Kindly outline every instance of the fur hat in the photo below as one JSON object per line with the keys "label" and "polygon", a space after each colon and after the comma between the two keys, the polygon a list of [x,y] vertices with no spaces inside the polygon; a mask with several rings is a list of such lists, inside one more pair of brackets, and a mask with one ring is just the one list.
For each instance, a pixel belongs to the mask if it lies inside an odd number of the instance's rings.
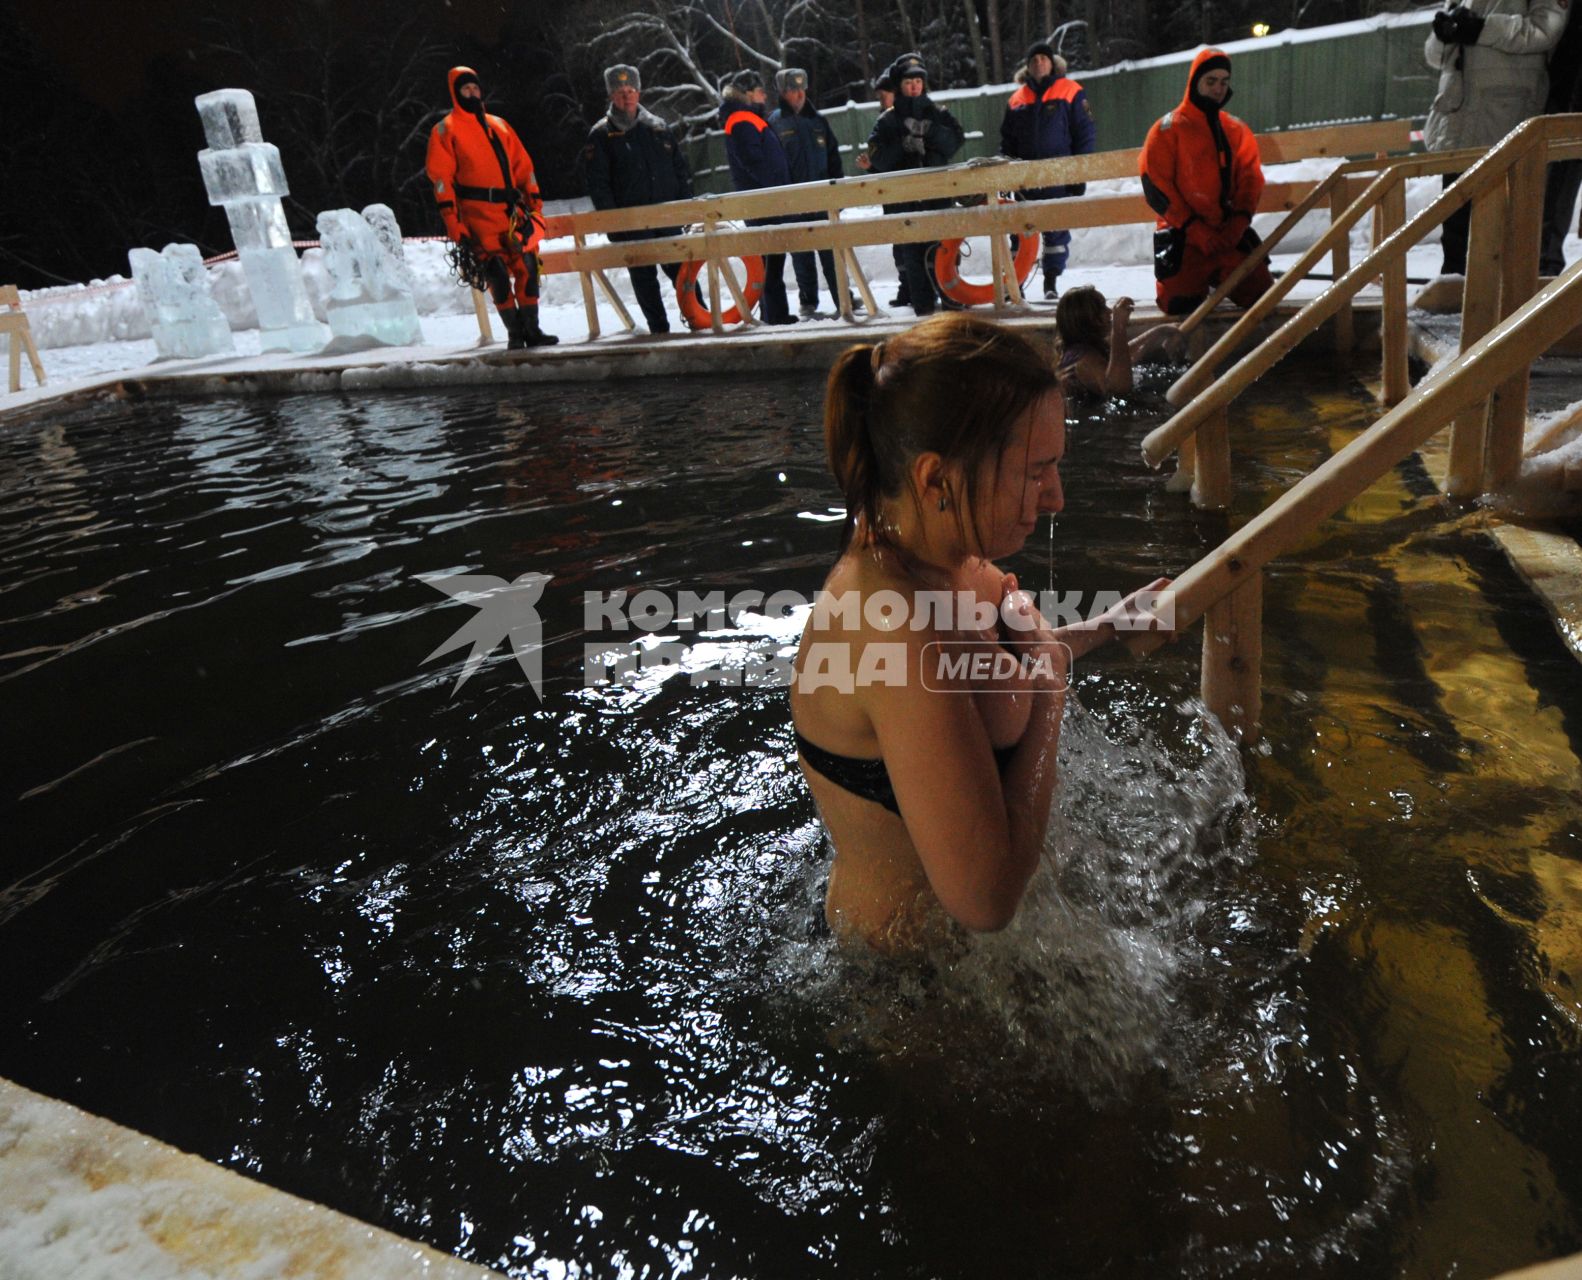
{"label": "fur hat", "polygon": [[775,82],[777,90],[782,95],[791,91],[806,91],[808,86],[808,76],[805,70],[798,68],[785,68],[776,73]]}
{"label": "fur hat", "polygon": [[619,89],[629,88],[640,91],[641,87],[640,74],[636,68],[630,65],[618,64],[605,68],[604,79],[607,92],[612,95]]}
{"label": "fur hat", "polygon": [[730,86],[745,94],[765,87],[762,76],[755,70],[748,69],[740,71],[733,76],[729,82]]}
{"label": "fur hat", "polygon": [[889,73],[898,86],[901,81],[910,78],[920,78],[927,82],[927,68],[921,56],[915,53],[902,54],[892,65]]}
{"label": "fur hat", "polygon": [[877,76],[873,82],[872,87],[875,93],[884,92],[895,94],[898,87],[893,75],[892,69],[888,68]]}

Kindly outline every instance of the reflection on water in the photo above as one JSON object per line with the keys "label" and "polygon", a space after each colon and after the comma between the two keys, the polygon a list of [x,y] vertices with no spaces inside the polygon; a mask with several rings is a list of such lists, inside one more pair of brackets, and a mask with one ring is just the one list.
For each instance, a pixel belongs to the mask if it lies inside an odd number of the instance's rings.
{"label": "reflection on water", "polygon": [[[496,391],[101,406],[0,435],[0,683],[6,715],[0,902],[0,1072],[272,1182],[517,1275],[1482,1275],[1580,1247],[1582,1020],[1582,705],[1573,663],[1500,557],[1408,467],[1376,487],[1267,575],[1266,744],[1245,756],[1196,713],[1196,637],[1142,664],[1110,654],[1085,662],[1062,746],[1064,780],[1047,863],[1017,924],[961,956],[924,966],[875,966],[837,953],[819,929],[824,839],[794,763],[783,692],[694,684],[688,673],[790,648],[799,620],[754,612],[736,628],[656,634],[691,645],[679,670],[584,688],[582,591],[815,589],[838,536],[818,433],[818,377],[558,390],[533,401]],[[1072,423],[1065,514],[1015,565],[1025,584],[1082,592],[1123,589],[1178,570],[1224,535],[1227,517],[1192,512],[1137,462],[1137,443],[1163,406],[1150,393]],[[452,698],[459,662],[423,663],[463,620],[418,574],[547,572],[541,704],[503,649]],[[1236,422],[1239,521],[1351,436],[1368,412],[1355,395],[1296,380]]]}

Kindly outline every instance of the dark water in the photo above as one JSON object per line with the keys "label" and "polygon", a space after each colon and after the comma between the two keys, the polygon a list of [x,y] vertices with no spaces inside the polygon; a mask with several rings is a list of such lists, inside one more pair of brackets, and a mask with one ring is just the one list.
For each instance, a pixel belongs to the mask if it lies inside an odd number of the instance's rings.
{"label": "dark water", "polygon": [[[822,834],[793,762],[783,692],[643,676],[617,687],[584,688],[584,590],[814,590],[836,541],[817,427],[817,377],[519,390],[87,407],[0,433],[1,1074],[308,1197],[516,1275],[1478,1276],[1582,1247],[1578,974],[1582,972],[1582,697],[1574,663],[1498,554],[1408,466],[1269,574],[1265,746],[1244,756],[1195,716],[1196,636],[1144,664],[1109,655],[1088,663],[1064,741],[1065,779],[1050,863],[1018,925],[948,969],[871,970],[836,956],[817,931]],[[1159,415],[1146,394],[1135,406],[1073,423],[1065,514],[1016,563],[1025,585],[1109,591],[1179,570],[1224,535],[1226,518],[1192,512],[1137,461],[1137,441]],[[1235,423],[1240,519],[1349,438],[1368,406],[1336,379],[1289,379]],[[457,692],[462,653],[425,662],[471,615],[416,575],[546,573],[542,702],[503,647]],[[793,640],[797,622],[758,618],[695,643],[691,663],[736,665]]]}

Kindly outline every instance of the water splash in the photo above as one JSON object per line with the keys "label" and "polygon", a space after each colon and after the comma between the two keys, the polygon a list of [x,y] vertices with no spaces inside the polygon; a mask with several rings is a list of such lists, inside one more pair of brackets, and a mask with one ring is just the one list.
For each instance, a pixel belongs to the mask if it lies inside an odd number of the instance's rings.
{"label": "water splash", "polygon": [[1177,1072],[1182,1048],[1197,1038],[1181,1022],[1179,991],[1201,957],[1197,931],[1221,871],[1251,855],[1252,841],[1241,761],[1236,747],[1198,705],[1172,708],[1133,689],[1117,693],[1092,685],[1087,696],[1108,704],[1101,715],[1072,694],[1061,739],[1062,782],[1044,861],[1013,924],[999,934],[974,936],[958,953],[904,962],[849,952],[824,939],[795,945],[783,951],[772,973],[802,998],[817,1005],[845,1044],[862,1045],[915,1079],[928,1075],[945,1091],[970,1090],[980,1105],[1023,1106],[1031,1093],[1052,1086],[1099,1103],[1123,1096],[1148,1074]]}

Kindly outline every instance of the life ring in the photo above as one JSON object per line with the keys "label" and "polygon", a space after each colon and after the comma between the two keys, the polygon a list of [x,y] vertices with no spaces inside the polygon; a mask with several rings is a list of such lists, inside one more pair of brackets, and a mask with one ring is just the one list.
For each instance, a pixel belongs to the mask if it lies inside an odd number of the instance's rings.
{"label": "life ring", "polygon": [[[959,275],[959,265],[964,241],[960,239],[948,239],[940,242],[934,257],[934,275],[941,291],[945,296],[964,305],[991,303],[996,299],[993,281],[980,284],[966,281]],[[1040,249],[1040,235],[1033,233],[1020,235],[1014,261],[1014,270],[1018,281],[1025,285],[1038,261]]]}
{"label": "life ring", "polygon": [[[680,310],[691,329],[700,330],[711,327],[713,322],[711,312],[698,281],[704,266],[703,261],[695,260],[683,264],[674,283]],[[762,257],[748,256],[740,259],[746,272],[746,282],[743,290],[749,309],[756,308],[764,291],[765,271]],[[739,307],[733,305],[721,312],[722,324],[735,325],[743,322]]]}

